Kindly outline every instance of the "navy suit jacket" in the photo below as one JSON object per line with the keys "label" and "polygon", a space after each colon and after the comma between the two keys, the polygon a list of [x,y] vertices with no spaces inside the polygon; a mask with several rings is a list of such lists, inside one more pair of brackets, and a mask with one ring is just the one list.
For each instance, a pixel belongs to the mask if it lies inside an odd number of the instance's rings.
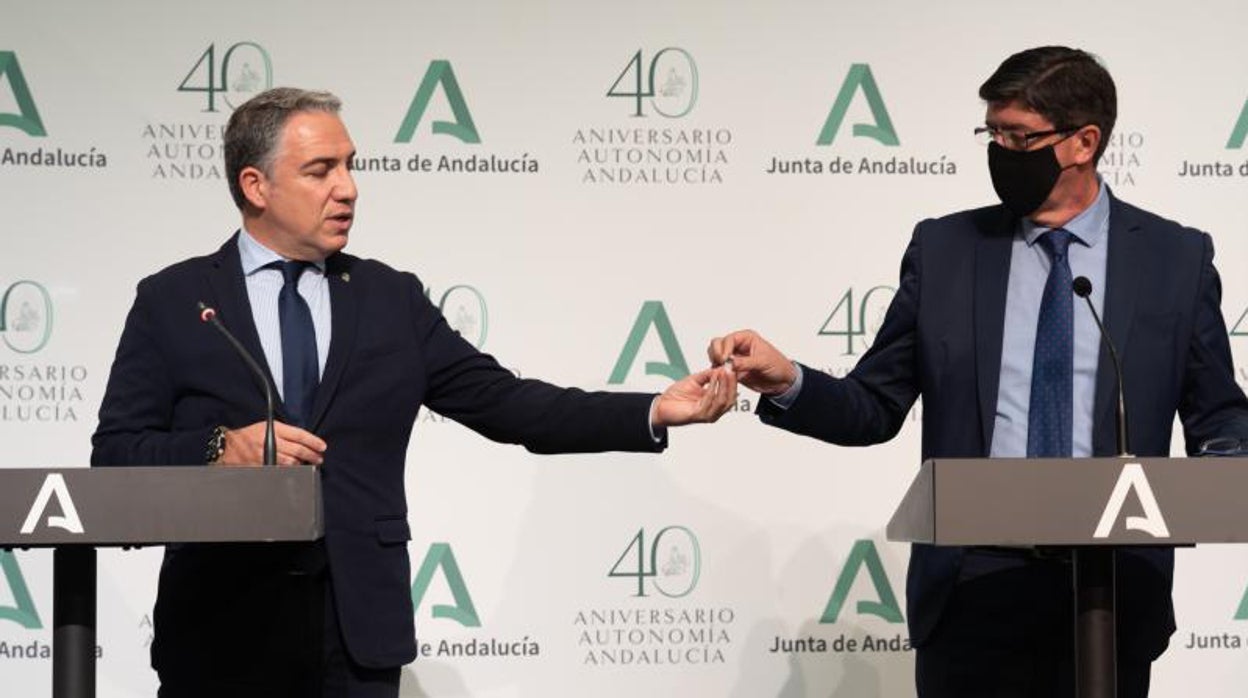
{"label": "navy suit jacket", "polygon": [[[325,524],[324,559],[307,564],[329,564],[342,631],[351,657],[364,666],[393,667],[416,658],[404,471],[410,434],[421,404],[496,441],[522,444],[535,453],[662,450],[647,428],[652,395],[579,391],[519,378],[461,338],[425,296],[416,276],[339,252],[325,261],[332,311],[332,340],[308,427],[328,443],[322,474]],[[92,465],[203,465],[210,433],[216,426],[241,427],[264,418],[264,394],[242,360],[216,331],[198,319],[197,301],[216,307],[220,319],[256,357],[263,357],[243,277],[235,236],[215,253],[177,264],[141,281],[117,351],[93,441]],[[161,620],[177,632],[196,632],[186,620],[210,614],[233,594],[263,594],[263,576],[300,561],[306,550],[283,551],[281,546],[199,545],[167,549],[157,598],[154,664],[178,662],[176,638],[162,638]],[[238,632],[245,632],[247,618],[239,618]]]}
{"label": "navy suit jacket", "polygon": [[[758,411],[764,422],[841,445],[868,445],[888,440],[897,433],[917,397],[923,396],[922,458],[972,458],[989,456],[996,410],[1011,249],[1019,220],[998,205],[919,222],[903,258],[899,288],[872,347],[844,380],[805,368],[803,389],[788,411],[762,400]],[[1213,248],[1209,235],[1161,218],[1111,197],[1104,321],[1122,359],[1132,453],[1142,457],[1169,455],[1174,414],[1181,417],[1189,454],[1206,439],[1224,435],[1248,435],[1248,402],[1235,380],[1227,332],[1220,308],[1220,282],[1212,264]],[[1155,657],[1164,649],[1175,626],[1170,595],[1174,555],[1170,549],[1146,548],[1119,555],[1118,582],[1120,633],[1139,640],[1138,651]],[[920,648],[934,629],[957,576],[964,548],[913,545],[907,584],[909,625],[913,643]],[[1116,455],[1114,373],[1107,349],[1102,345],[1097,372],[1093,434],[1094,456]]]}

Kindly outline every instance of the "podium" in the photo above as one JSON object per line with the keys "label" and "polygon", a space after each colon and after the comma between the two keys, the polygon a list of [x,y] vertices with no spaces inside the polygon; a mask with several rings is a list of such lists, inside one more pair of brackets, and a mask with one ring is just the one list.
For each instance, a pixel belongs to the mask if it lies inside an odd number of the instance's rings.
{"label": "podium", "polygon": [[1208,458],[1186,459],[1116,457],[1072,459],[935,459],[924,462],[885,530],[888,540],[940,545],[1029,547],[1054,546],[1072,549],[1076,619],[1076,683],[1079,698],[1112,698],[1115,693],[1113,549],[1136,545],[1165,546],[1248,542],[1248,518],[1243,511],[1242,496],[1248,486],[1248,458]]}
{"label": "podium", "polygon": [[90,468],[0,469],[0,549],[54,548],[53,689],[54,698],[86,698],[95,695],[96,547],[132,547],[181,543],[313,541],[324,535],[319,471],[313,467],[234,468],[197,466]]}

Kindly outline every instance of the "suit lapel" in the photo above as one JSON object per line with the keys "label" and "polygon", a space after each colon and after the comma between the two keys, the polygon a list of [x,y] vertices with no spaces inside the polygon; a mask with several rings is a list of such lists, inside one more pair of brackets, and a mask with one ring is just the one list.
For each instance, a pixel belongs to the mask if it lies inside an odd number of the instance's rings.
{"label": "suit lapel", "polygon": [[985,456],[990,453],[998,394],[1003,340],[1005,311],[1011,256],[1011,248],[1017,220],[1005,212],[994,228],[981,233],[975,253],[974,325],[979,412],[981,422],[982,452]]}
{"label": "suit lapel", "polygon": [[310,430],[315,431],[321,421],[345,369],[353,348],[357,330],[358,314],[356,310],[356,289],[358,282],[351,282],[351,258],[337,253],[326,260],[326,275],[330,291],[331,313],[331,341],[325,369],[316,392],[312,412],[308,422]]}
{"label": "suit lapel", "polygon": [[[217,311],[220,320],[259,363],[271,388],[276,385],[263,352],[255,325],[241,265],[237,242],[238,232],[209,258],[208,282],[212,292],[212,298],[207,300]],[[283,409],[280,396],[274,387],[274,404],[280,415]]]}
{"label": "suit lapel", "polygon": [[[1127,341],[1134,317],[1139,286],[1138,266],[1140,237],[1137,233],[1138,222],[1133,219],[1128,208],[1111,195],[1104,305],[1104,324],[1124,363],[1129,349]],[[1111,454],[1117,451],[1115,432],[1116,377],[1108,348],[1102,343],[1098,359],[1095,400],[1093,414],[1094,454]]]}

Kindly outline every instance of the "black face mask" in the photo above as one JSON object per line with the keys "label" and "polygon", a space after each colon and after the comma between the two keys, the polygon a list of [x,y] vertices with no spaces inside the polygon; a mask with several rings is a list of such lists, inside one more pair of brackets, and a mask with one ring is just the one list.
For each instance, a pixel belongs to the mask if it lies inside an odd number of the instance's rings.
{"label": "black face mask", "polygon": [[988,146],[988,164],[994,189],[1006,207],[1021,218],[1037,210],[1046,200],[1060,177],[1062,169],[1055,152],[1055,144],[1040,149],[1027,151],[1010,150],[992,141]]}

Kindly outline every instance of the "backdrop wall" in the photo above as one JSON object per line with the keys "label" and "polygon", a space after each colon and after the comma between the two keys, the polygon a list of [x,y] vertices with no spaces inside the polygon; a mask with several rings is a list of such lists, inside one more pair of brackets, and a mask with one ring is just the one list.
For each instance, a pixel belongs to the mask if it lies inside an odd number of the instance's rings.
{"label": "backdrop wall", "polygon": [[[1100,54],[1118,83],[1121,117],[1101,173],[1118,196],[1214,235],[1240,381],[1248,384],[1248,285],[1244,195],[1248,172],[1244,27],[1248,8],[1237,2],[1055,3],[1018,9],[988,2],[587,2],[363,3],[22,3],[0,0],[0,197],[4,218],[0,263],[0,467],[85,465],[111,358],[138,279],[176,261],[215,249],[239,223],[222,179],[219,139],[232,107],[267,85],[294,85],[335,91],[358,149],[359,208],[350,251],[416,272],[454,325],[517,373],[595,389],[661,390],[674,376],[703,367],[708,338],[741,327],[756,327],[794,357],[835,374],[847,372],[865,349],[896,285],[899,259],[916,220],[994,201],[983,150],[970,135],[984,114],[975,90],[1005,56],[1026,47],[1059,42]],[[882,528],[918,466],[918,415],[888,444],[868,449],[839,448],[762,427],[751,414],[757,396],[743,391],[739,408],[716,425],[678,430],[666,454],[541,457],[489,442],[426,411],[419,419],[407,470],[420,659],[404,670],[405,696],[911,696],[913,660],[903,629],[906,546],[885,542]],[[1231,546],[1181,550],[1175,588],[1180,628],[1154,674],[1155,695],[1239,696],[1247,680],[1248,552]],[[101,552],[99,695],[118,698],[153,694],[155,679],[147,660],[159,549]],[[50,691],[51,554],[41,551],[0,552],[0,680],[7,695],[40,695]]]}

